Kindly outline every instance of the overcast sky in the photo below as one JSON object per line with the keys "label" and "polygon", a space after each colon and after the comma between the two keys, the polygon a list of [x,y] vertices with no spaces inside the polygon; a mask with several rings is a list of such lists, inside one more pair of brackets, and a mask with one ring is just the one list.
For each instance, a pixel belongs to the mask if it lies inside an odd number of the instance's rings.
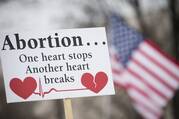
{"label": "overcast sky", "polygon": [[[88,1],[80,0],[68,0],[68,2],[65,0],[13,0],[0,5],[0,29],[1,31],[14,30],[37,30],[66,28],[70,28],[79,27],[80,24],[87,24],[91,22],[95,22],[95,24],[99,24],[103,22],[103,16],[101,16],[99,12],[102,12],[110,10],[117,12],[126,16],[132,17],[135,15],[133,9],[130,5],[126,3],[126,0],[92,0]],[[157,10],[159,9],[167,6],[167,0],[139,0],[141,4],[144,11]],[[94,14],[89,14],[90,12],[93,13],[94,11]],[[103,10],[100,9],[105,9]]]}

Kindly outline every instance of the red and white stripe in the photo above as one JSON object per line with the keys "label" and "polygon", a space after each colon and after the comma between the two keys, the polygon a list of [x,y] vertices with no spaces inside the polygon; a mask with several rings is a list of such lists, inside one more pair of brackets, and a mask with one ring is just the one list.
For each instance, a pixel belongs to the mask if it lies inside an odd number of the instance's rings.
{"label": "red and white stripe", "polygon": [[118,58],[118,57],[117,53],[114,47],[110,47],[109,51],[110,53],[111,64],[113,77],[114,82],[116,85],[117,86],[121,88],[125,88],[125,86],[126,80],[122,80],[125,78],[122,78],[123,76],[122,77],[124,69]]}
{"label": "red and white stripe", "polygon": [[[136,109],[145,119],[158,119],[160,118],[162,113],[162,109],[173,96],[175,91],[179,86],[179,66],[174,60],[169,57],[163,52],[152,42],[148,40],[146,40],[140,44],[138,49],[134,51],[131,59],[128,64],[126,69],[123,73],[118,76],[118,83],[119,83],[123,80],[125,80],[125,87],[127,90]],[[114,68],[112,64],[112,69]],[[122,76],[122,79],[121,79],[120,75]]]}

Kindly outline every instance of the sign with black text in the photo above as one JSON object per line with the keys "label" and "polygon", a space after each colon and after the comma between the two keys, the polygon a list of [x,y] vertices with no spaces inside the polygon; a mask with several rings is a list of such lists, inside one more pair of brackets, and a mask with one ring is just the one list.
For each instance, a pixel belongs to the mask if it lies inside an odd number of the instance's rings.
{"label": "sign with black text", "polygon": [[101,27],[97,28],[69,29],[52,31],[36,32],[27,32],[1,33],[0,37],[1,59],[3,71],[5,86],[7,101],[9,103],[15,102],[32,101],[40,100],[57,99],[80,97],[92,96],[109,95],[114,94],[114,89],[113,85],[109,55],[106,36],[105,29]]}

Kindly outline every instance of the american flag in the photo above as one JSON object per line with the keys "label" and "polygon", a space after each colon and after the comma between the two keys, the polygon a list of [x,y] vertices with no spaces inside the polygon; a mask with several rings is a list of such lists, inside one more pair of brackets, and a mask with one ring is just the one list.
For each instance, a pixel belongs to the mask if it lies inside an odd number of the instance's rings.
{"label": "american flag", "polygon": [[167,103],[173,96],[175,91],[179,85],[179,64],[159,48],[155,43],[150,40],[146,39],[138,32],[126,24],[121,17],[114,15],[110,19],[110,35],[112,38],[112,44],[110,50],[111,56],[112,70],[115,83],[125,88],[130,97],[135,109],[139,112],[144,119],[157,119],[161,118],[163,112],[163,108]]}

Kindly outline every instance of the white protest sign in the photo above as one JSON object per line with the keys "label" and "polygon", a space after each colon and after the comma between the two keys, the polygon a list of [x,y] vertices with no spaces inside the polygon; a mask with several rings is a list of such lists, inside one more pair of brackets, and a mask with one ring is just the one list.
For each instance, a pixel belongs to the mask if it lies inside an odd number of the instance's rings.
{"label": "white protest sign", "polygon": [[5,86],[7,101],[9,103],[15,102],[32,101],[40,100],[57,99],[79,97],[96,96],[105,95],[109,95],[114,94],[114,90],[111,71],[107,42],[105,29],[101,27],[99,28],[73,29],[59,30],[55,31],[33,32],[25,32],[3,33],[0,35],[0,39],[1,59],[3,71]]}

